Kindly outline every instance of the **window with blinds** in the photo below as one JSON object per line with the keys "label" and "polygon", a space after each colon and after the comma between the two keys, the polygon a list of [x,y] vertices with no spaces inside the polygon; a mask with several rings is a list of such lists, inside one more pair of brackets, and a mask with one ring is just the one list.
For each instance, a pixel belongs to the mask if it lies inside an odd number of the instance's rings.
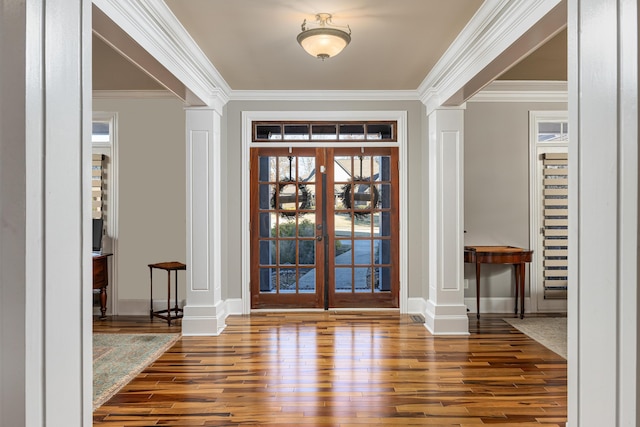
{"label": "window with blinds", "polygon": [[543,259],[544,299],[566,298],[567,291],[568,219],[568,153],[544,153],[541,157],[543,169],[542,205],[543,209],[543,226],[541,230],[543,237]]}
{"label": "window with blinds", "polygon": [[92,154],[92,219],[105,219],[105,172],[106,156],[101,154]]}

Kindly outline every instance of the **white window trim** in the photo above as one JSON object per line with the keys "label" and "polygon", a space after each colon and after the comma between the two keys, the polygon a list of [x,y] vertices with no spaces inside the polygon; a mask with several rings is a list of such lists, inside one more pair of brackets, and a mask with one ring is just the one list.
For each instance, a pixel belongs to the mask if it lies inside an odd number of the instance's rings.
{"label": "white window trim", "polygon": [[[541,189],[537,171],[539,166],[538,162],[539,148],[544,147],[549,152],[567,151],[569,142],[538,142],[538,124],[542,122],[556,122],[569,123],[568,111],[558,110],[560,111],[529,111],[529,190],[530,200],[529,204],[530,210],[530,241],[533,251],[530,271],[530,296],[531,312],[539,312],[541,308],[539,302],[540,295],[539,276],[539,264],[541,255],[539,249],[541,215],[540,198]],[[550,311],[559,312],[566,311],[567,300],[559,300],[555,303],[551,303],[542,311]]]}
{"label": "white window trim", "polygon": [[109,122],[109,133],[110,137],[108,142],[92,142],[92,148],[103,148],[103,152],[108,151],[109,161],[109,173],[106,180],[109,193],[109,198],[106,212],[107,220],[105,224],[107,235],[111,238],[112,244],[111,251],[114,255],[112,263],[112,269],[109,276],[110,282],[109,286],[110,290],[109,299],[111,311],[109,315],[118,315],[118,265],[117,261],[118,245],[118,213],[119,187],[118,178],[119,174],[118,163],[119,154],[118,147],[118,134],[117,130],[118,112],[104,112],[94,111],[92,118],[93,121],[104,122]]}
{"label": "white window trim", "polygon": [[[380,147],[398,147],[399,151],[400,227],[399,245],[400,249],[399,257],[400,261],[399,307],[400,313],[407,313],[408,307],[408,229],[408,211],[407,188],[408,175],[407,166],[407,111],[243,111],[242,116],[242,248],[242,306],[243,314],[249,314],[251,310],[250,273],[250,175],[249,171],[250,161],[250,147]],[[314,141],[289,143],[280,141],[272,143],[251,143],[252,125],[253,121],[291,121],[294,120],[323,121],[397,121],[397,142],[349,142],[345,141],[324,143]]]}

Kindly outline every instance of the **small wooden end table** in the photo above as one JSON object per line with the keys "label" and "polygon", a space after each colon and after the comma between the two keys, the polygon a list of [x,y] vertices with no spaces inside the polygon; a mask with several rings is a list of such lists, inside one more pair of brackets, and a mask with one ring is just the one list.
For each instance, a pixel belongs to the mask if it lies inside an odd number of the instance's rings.
{"label": "small wooden end table", "polygon": [[[150,272],[150,319],[153,320],[153,317],[157,317],[167,321],[169,326],[171,325],[171,321],[183,317],[183,309],[178,307],[178,270],[186,270],[186,265],[182,263],[174,261],[170,262],[163,262],[148,265]],[[154,311],[153,306],[153,269],[159,269],[167,271],[167,309]],[[172,309],[170,301],[171,297],[171,271],[175,271],[175,278],[174,282],[175,286],[175,304]]]}

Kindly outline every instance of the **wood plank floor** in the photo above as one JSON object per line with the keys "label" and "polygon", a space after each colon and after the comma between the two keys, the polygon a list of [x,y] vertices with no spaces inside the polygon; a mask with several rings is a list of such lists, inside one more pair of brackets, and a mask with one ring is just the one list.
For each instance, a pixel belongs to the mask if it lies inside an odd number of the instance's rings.
{"label": "wood plank floor", "polygon": [[[183,337],[168,351],[94,413],[94,426],[224,426],[259,425],[297,426],[306,425],[339,426],[476,426],[486,424],[522,426],[565,426],[567,410],[567,373],[565,360],[513,328],[496,316],[486,315],[479,322],[470,317],[471,336],[461,337],[432,337],[417,317],[389,312],[330,312],[257,314],[228,317],[226,330],[218,337]],[[115,333],[179,331],[179,327],[141,317],[94,322],[94,331]]]}

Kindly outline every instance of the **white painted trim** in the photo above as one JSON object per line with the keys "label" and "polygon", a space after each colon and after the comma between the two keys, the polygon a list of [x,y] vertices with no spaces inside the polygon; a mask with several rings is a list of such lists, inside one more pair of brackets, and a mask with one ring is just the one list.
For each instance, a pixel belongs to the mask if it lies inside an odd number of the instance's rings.
{"label": "white painted trim", "polygon": [[243,313],[243,302],[241,298],[232,298],[225,300],[227,316],[232,315],[242,315]]}
{"label": "white painted trim", "polygon": [[425,315],[425,325],[431,333],[441,335],[468,334],[468,325],[467,310],[463,303],[464,289],[463,261],[461,255],[463,251],[464,207],[464,108],[435,109],[428,117],[429,125],[428,146],[428,184],[429,188],[427,225],[429,238],[428,275],[428,297]]}
{"label": "white painted trim", "polygon": [[[481,298],[481,313],[503,313],[506,315],[511,315],[514,311],[514,298],[508,297],[490,297],[488,298]],[[427,307],[427,300],[420,297],[413,297],[408,299],[408,313],[413,314],[425,314]],[[475,297],[464,298],[464,302],[470,313],[477,313]],[[531,301],[529,297],[525,297],[525,316],[527,312],[533,312],[531,308]]]}
{"label": "white painted trim", "polygon": [[527,81],[494,81],[477,94],[467,100],[467,102],[523,102],[568,103],[568,97],[567,82]]}
{"label": "white painted trim", "polygon": [[219,336],[226,327],[225,320],[228,314],[226,313],[224,303],[222,302],[214,307],[203,307],[187,306],[184,310],[184,316],[182,319],[182,336]]}
{"label": "white painted trim", "polygon": [[296,144],[271,143],[261,144],[251,143],[252,130],[251,126],[253,121],[267,120],[301,120],[324,121],[353,120],[397,120],[397,143],[382,144],[378,143],[370,144],[341,142],[337,144],[313,144],[318,146],[360,147],[364,145],[392,147],[399,147],[400,168],[399,172],[400,182],[400,250],[400,272],[399,307],[401,313],[406,313],[408,305],[408,244],[408,227],[403,224],[408,224],[408,209],[407,190],[408,186],[407,147],[407,111],[373,111],[242,111],[242,180],[241,184],[242,194],[242,267],[241,281],[243,314],[251,313],[250,272],[250,231],[249,227],[250,217],[250,178],[249,174],[250,160],[249,147],[268,146],[277,146],[281,147],[296,146],[310,146],[310,143]]}
{"label": "white painted trim", "polygon": [[[394,90],[384,91],[380,90],[362,91],[318,91],[314,90],[300,91],[281,91],[259,90],[252,91],[238,90],[232,90],[229,97],[229,101],[373,101],[415,101],[420,100],[417,90]],[[497,80],[488,85],[481,91],[469,99],[467,102],[568,102],[567,83],[560,81],[513,81]],[[167,90],[93,90],[93,99],[175,99],[176,95]]]}
{"label": "white painted trim", "polygon": [[[145,316],[150,316],[150,302],[148,298],[144,298],[142,299],[124,299],[117,301],[120,309],[118,315]],[[167,309],[167,298],[161,299],[153,299],[153,310],[155,311]],[[186,299],[178,300],[179,307],[181,308],[186,305]],[[174,300],[172,297],[170,305],[172,309],[174,305]]]}
{"label": "white painted trim", "polygon": [[550,11],[559,4],[561,0],[534,0],[528,1],[496,0],[486,0],[422,82],[417,89],[421,100],[427,107],[427,114],[444,103],[469,82]]}
{"label": "white painted trim", "polygon": [[450,305],[442,304],[435,305],[432,300],[427,300],[426,309],[423,315],[425,319],[425,327],[433,336],[444,336],[448,335],[461,336],[469,336],[468,325],[469,320],[465,305],[463,312],[461,312],[461,304]]}
{"label": "white painted trim", "polygon": [[101,10],[115,23],[186,86],[193,94],[210,106],[215,106],[221,113],[221,107],[228,101],[231,90],[228,84],[164,2],[160,1],[114,0],[93,0],[94,4]]}
{"label": "white painted trim", "polygon": [[346,101],[410,101],[419,100],[418,93],[416,90],[391,90],[387,91],[383,90],[358,90],[354,91],[340,90],[329,90],[325,91],[317,90],[283,90],[279,91],[261,90],[250,91],[246,90],[233,90],[230,94],[230,100],[237,101]]}
{"label": "white painted trim", "polygon": [[409,297],[407,305],[407,313],[412,314],[420,314],[424,315],[426,311],[427,307],[427,300],[422,297]]}
{"label": "white painted trim", "polygon": [[167,90],[93,90],[93,99],[175,99],[176,95]]}
{"label": "white painted trim", "polygon": [[182,322],[184,335],[217,335],[225,328],[226,307],[222,299],[221,266],[221,160],[220,156],[221,136],[221,116],[215,107],[186,108],[186,167],[187,175],[186,200],[187,260],[186,295],[187,303],[184,308],[184,317]]}
{"label": "white painted trim", "polygon": [[638,280],[639,255],[638,244],[638,53],[638,1],[570,0],[568,31],[569,129],[572,142],[569,146],[569,240],[568,350],[568,419],[573,426],[636,426],[640,424],[640,390],[638,370],[639,351]]}

